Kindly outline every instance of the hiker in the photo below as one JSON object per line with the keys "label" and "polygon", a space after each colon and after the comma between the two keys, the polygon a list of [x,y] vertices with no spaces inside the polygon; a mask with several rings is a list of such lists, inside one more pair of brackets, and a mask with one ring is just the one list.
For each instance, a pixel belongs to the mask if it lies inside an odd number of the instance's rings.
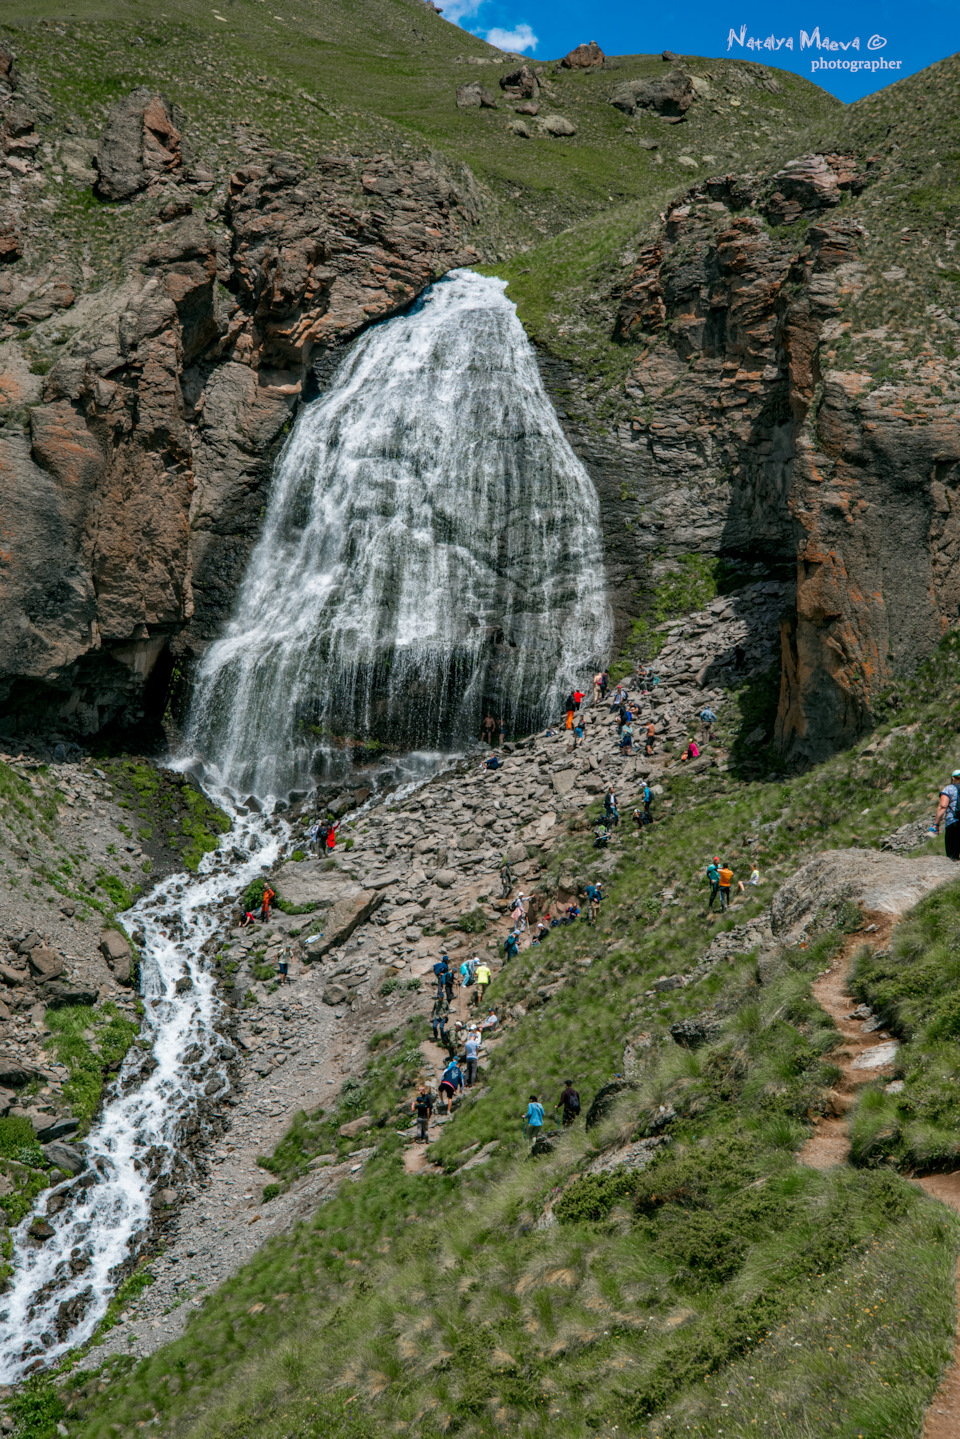
{"label": "hiker", "polygon": [[489,1009],[487,1017],[482,1022],[480,1027],[482,1031],[496,1028],[498,1024],[498,1017],[493,1009]]}
{"label": "hiker", "polygon": [[291,948],[288,944],[281,951],[277,964],[279,979],[279,983],[284,985],[289,983],[289,968],[291,957]]}
{"label": "hiker", "polygon": [[497,727],[495,718],[489,714],[483,719],[481,734],[482,741],[492,746],[494,742],[494,737]]}
{"label": "hiker", "polygon": [[603,849],[607,847],[611,836],[605,819],[601,819],[594,830],[595,836],[593,844],[593,848],[598,849]]}
{"label": "hiker", "polygon": [[935,825],[935,832],[939,834],[942,824],[944,828],[945,854],[948,859],[957,862],[960,858],[960,801],[960,768],[953,771],[950,782],[943,787],[940,793]]}
{"label": "hiker", "polygon": [[239,928],[244,928],[249,926],[255,922],[256,918],[256,913],[251,910],[246,910],[239,924]]}
{"label": "hiker", "polygon": [[261,921],[265,923],[269,921],[270,917],[270,903],[275,897],[275,893],[269,885],[265,884],[262,898],[260,915]]}
{"label": "hiker", "polygon": [[553,922],[549,913],[546,913],[538,920],[536,933],[533,937],[531,943],[538,944],[548,935]]}
{"label": "hiker", "polygon": [[653,799],[653,793],[648,783],[645,782],[642,790],[641,797],[643,808],[642,822],[645,827],[652,824],[651,808]]}
{"label": "hiker", "polygon": [[337,820],[329,826],[326,839],[327,850],[332,851],[335,849],[336,837],[341,821]]}
{"label": "hiker", "polygon": [[461,983],[462,987],[469,987],[474,983],[476,963],[475,959],[472,961],[464,960],[460,967]]}
{"label": "hiker", "polygon": [[573,691],[569,692],[565,702],[566,718],[566,729],[570,731],[573,727],[573,718],[576,707]]}
{"label": "hiker", "polygon": [[610,680],[609,672],[604,671],[601,676],[601,703],[605,698],[609,686]]}
{"label": "hiker", "polygon": [[604,800],[604,815],[607,823],[616,826],[619,822],[619,813],[615,793],[612,787],[607,790]]}
{"label": "hiker", "polygon": [[700,750],[695,740],[692,736],[688,741],[687,747],[681,756],[681,761],[683,762],[700,757]]}
{"label": "hiker", "polygon": [[730,904],[730,891],[733,878],[733,873],[725,862],[719,871],[719,891],[721,914]]}
{"label": "hiker", "polygon": [[512,886],[512,873],[510,864],[505,855],[501,860],[499,873],[501,882],[501,897],[504,898],[508,896]]}
{"label": "hiker", "polygon": [[427,1089],[425,1085],[421,1085],[416,1096],[411,1103],[411,1111],[415,1114],[417,1125],[417,1141],[428,1142],[428,1129],[436,1097]]}
{"label": "hiker", "polygon": [[533,1142],[539,1137],[544,1121],[544,1111],[542,1106],[539,1102],[536,1094],[530,1094],[528,1107],[524,1116],[525,1126]]}
{"label": "hiker", "polygon": [[579,711],[585,694],[577,688],[573,692],[574,705],[575,711]]}
{"label": "hiker", "polygon": [[321,852],[326,851],[330,828],[330,823],[326,820],[322,820],[317,823],[315,831],[316,846],[318,851]]}
{"label": "hiker", "polygon": [[433,969],[436,978],[437,986],[437,998],[443,998],[445,991],[445,978],[449,968],[448,956],[445,953],[438,962],[434,964]]}
{"label": "hiker", "polygon": [[[760,877],[758,868],[754,865],[747,883],[754,886],[759,885]],[[745,893],[745,884],[743,880],[737,880],[738,893]]]}
{"label": "hiker", "polygon": [[477,990],[476,999],[478,1006],[482,1000],[484,992],[491,982],[491,972],[485,961],[479,964],[476,973]]}
{"label": "hiker", "polygon": [[431,1012],[431,1025],[434,1042],[442,1042],[444,1029],[447,1023],[447,1017],[450,1011],[450,1006],[445,996],[438,996],[435,1000]]}
{"label": "hiker", "polygon": [[580,916],[580,908],[576,900],[572,900],[566,909],[564,922],[568,924],[576,922]]}
{"label": "hiker", "polygon": [[580,1097],[573,1085],[572,1079],[567,1079],[556,1108],[562,1109],[562,1123],[565,1128],[573,1124],[581,1109]]}
{"label": "hiker", "polygon": [[715,713],[709,705],[706,705],[699,716],[703,730],[703,736],[705,740],[713,741],[714,737],[712,730],[712,726],[716,723],[717,717]]}
{"label": "hiker", "polygon": [[526,926],[525,903],[525,897],[521,891],[514,901],[512,908],[513,928],[516,933],[521,934]]}
{"label": "hiker", "polygon": [[643,815],[640,809],[637,806],[632,813],[632,818],[635,824],[638,834],[642,831],[644,823]]}
{"label": "hiker", "polygon": [[597,705],[600,701],[602,693],[602,687],[603,677],[602,672],[596,672],[593,678],[593,704]]}
{"label": "hiker", "polygon": [[449,967],[444,977],[444,991],[446,1000],[449,1005],[453,1003],[455,975],[454,970]]}
{"label": "hiker", "polygon": [[486,771],[497,770],[502,767],[499,756],[493,755],[492,757],[481,761],[479,768]]}
{"label": "hiker", "polygon": [[620,736],[620,751],[622,756],[633,753],[633,729],[632,722],[629,721],[621,727]]}
{"label": "hiker", "polygon": [[582,717],[578,716],[573,732],[573,746],[574,750],[580,748],[583,742],[584,736],[584,725]]}
{"label": "hiker", "polygon": [[645,755],[648,757],[653,755],[656,737],[656,728],[655,723],[651,720],[646,727]]}
{"label": "hiker", "polygon": [[448,1110],[452,1103],[458,1092],[463,1090],[464,1084],[462,1072],[455,1058],[451,1058],[443,1072],[439,1086],[439,1099],[445,1103]]}
{"label": "hiker", "polygon": [[708,909],[712,910],[713,904],[718,895],[719,890],[720,874],[719,862],[716,856],[708,866],[706,872],[706,878],[710,885],[710,896],[708,904]]}
{"label": "hiker", "polygon": [[471,1029],[467,1034],[464,1045],[465,1064],[466,1074],[465,1081],[466,1087],[472,1087],[477,1077],[480,1043],[480,1037],[475,1029]]}
{"label": "hiker", "polygon": [[519,936],[515,931],[511,931],[506,938],[504,942],[504,952],[506,960],[510,960],[516,958],[519,952]]}
{"label": "hiker", "polygon": [[585,893],[589,904],[591,922],[596,924],[599,914],[600,905],[602,898],[602,890],[600,882],[586,885]]}

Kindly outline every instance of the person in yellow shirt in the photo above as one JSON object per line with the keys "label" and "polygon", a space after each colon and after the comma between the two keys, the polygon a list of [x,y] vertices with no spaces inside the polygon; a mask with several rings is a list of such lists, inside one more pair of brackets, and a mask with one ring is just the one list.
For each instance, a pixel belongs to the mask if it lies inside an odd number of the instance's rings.
{"label": "person in yellow shirt", "polygon": [[719,872],[719,891],[720,907],[721,913],[729,906],[730,902],[731,886],[733,879],[733,872],[725,862]]}
{"label": "person in yellow shirt", "polygon": [[479,1005],[481,1003],[485,989],[491,982],[491,972],[486,962],[481,962],[476,971],[476,982],[477,986],[476,997],[476,1003]]}

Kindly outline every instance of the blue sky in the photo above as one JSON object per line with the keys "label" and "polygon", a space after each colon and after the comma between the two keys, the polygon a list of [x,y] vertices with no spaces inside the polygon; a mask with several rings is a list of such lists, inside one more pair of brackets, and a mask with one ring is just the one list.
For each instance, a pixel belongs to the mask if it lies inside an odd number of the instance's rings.
{"label": "blue sky", "polygon": [[960,50],[960,0],[912,0],[911,4],[860,0],[773,0],[663,0],[655,6],[641,5],[634,0],[598,0],[588,5],[579,0],[437,0],[447,19],[505,49],[521,51],[543,60],[561,56],[581,41],[596,40],[607,54],[655,53],[667,48],[686,55],[718,56],[733,55],[797,71],[849,102]]}

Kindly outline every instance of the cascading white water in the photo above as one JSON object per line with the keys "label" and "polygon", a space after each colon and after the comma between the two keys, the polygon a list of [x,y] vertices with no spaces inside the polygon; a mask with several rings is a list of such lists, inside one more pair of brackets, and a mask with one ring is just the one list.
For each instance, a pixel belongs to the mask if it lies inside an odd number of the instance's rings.
{"label": "cascading white water", "polygon": [[304,409],[277,467],[262,535],[253,553],[233,618],[200,667],[186,740],[217,780],[236,794],[278,795],[311,788],[318,773],[336,771],[365,740],[406,751],[451,749],[476,738],[488,710],[511,731],[531,730],[546,718],[575,678],[604,657],[610,641],[598,503],[591,480],[569,446],[541,382],[533,351],[500,281],[457,270],[432,287],[412,312],[368,330],[344,360],[329,391]]}
{"label": "cascading white water", "polygon": [[[94,1183],[84,1189],[72,1181],[60,1187],[71,1192],[65,1207],[50,1219],[55,1235],[38,1245],[27,1237],[32,1216],[25,1217],[14,1236],[14,1271],[10,1290],[0,1298],[0,1382],[11,1383],[40,1358],[48,1362],[88,1338],[103,1314],[117,1281],[117,1270],[148,1225],[152,1189],[169,1167],[203,1096],[214,1100],[230,1086],[225,1066],[233,1049],[216,1030],[219,1008],[214,977],[201,952],[203,942],[218,930],[223,902],[276,860],[284,836],[266,833],[266,822],[259,816],[238,817],[218,852],[205,858],[199,878],[181,874],[162,883],[126,917],[145,932],[140,986],[145,1008],[142,1030],[156,1064],[154,1071],[127,1094],[122,1093],[124,1073],[137,1063],[131,1054],[119,1077],[118,1096],[108,1103],[84,1145]],[[177,980],[190,979],[190,988],[178,994]],[[220,1082],[218,1091],[205,1095],[212,1078]]]}
{"label": "cascading white water", "polygon": [[[221,804],[225,792],[273,796],[311,787],[318,770],[369,738],[400,749],[450,749],[475,736],[487,709],[512,730],[535,727],[584,668],[603,659],[610,641],[597,498],[589,478],[568,445],[540,381],[535,357],[500,282],[457,271],[432,288],[414,312],[368,331],[347,356],[330,391],[305,409],[277,469],[267,518],[228,631],[209,651],[197,680],[187,746],[203,758]],[[231,1048],[218,1032],[219,1002],[201,947],[220,927],[223,905],[279,855],[284,835],[259,815],[243,814],[195,878],[181,875],[161,883],[127,918],[146,933],[142,962],[143,1034],[156,1068],[136,1080],[137,1058],[127,1059],[113,1098],[85,1142],[92,1184],[65,1183],[66,1203],[51,1219],[54,1235],[39,1245],[29,1238],[30,1215],[16,1229],[12,1286],[0,1300],[0,1382],[13,1382],[41,1358],[48,1363],[90,1336],[108,1303],[122,1265],[148,1227],[151,1191],[172,1166],[181,1138],[205,1099],[226,1092]],[[219,1091],[205,1096],[212,1076],[219,1076]]]}

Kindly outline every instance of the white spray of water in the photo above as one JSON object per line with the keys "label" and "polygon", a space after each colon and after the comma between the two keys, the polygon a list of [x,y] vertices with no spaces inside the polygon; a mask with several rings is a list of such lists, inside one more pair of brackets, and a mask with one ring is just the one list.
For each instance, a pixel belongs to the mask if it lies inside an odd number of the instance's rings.
{"label": "white spray of water", "polygon": [[[215,1103],[228,1089],[227,1063],[234,1049],[217,1030],[220,1011],[214,977],[201,952],[204,942],[222,928],[222,903],[277,860],[285,827],[270,830],[263,816],[238,817],[216,853],[204,857],[199,876],[177,875],[163,882],[123,919],[146,934],[141,970],[141,990],[145,1011],[141,1031],[156,1063],[154,1071],[127,1094],[122,1093],[124,1077],[140,1060],[131,1052],[119,1076],[118,1095],[107,1104],[84,1145],[94,1183],[84,1189],[71,1180],[66,1207],[49,1219],[55,1235],[39,1244],[27,1236],[32,1216],[23,1219],[14,1236],[14,1271],[10,1289],[0,1300],[0,1382],[14,1382],[39,1357],[48,1362],[90,1337],[116,1286],[119,1268],[148,1227],[153,1186],[168,1171],[203,1097]],[[191,982],[178,994],[177,981]]]}
{"label": "white spray of water", "polygon": [[414,311],[371,329],[351,349],[328,392],[304,409],[278,465],[264,526],[225,635],[210,647],[198,675],[187,740],[219,784],[238,794],[277,795],[304,790],[371,739],[402,751],[455,749],[476,738],[487,710],[510,731],[528,731],[549,717],[572,682],[605,656],[611,638],[597,497],[591,480],[571,449],[541,381],[534,353],[500,281],[457,270],[432,287]]}

